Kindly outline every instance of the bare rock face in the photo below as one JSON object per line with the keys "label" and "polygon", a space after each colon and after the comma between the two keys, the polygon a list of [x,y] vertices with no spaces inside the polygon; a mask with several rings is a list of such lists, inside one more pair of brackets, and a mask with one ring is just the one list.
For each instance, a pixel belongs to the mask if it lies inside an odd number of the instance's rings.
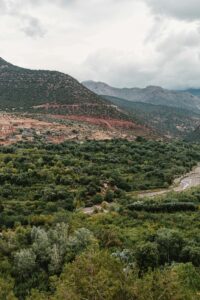
{"label": "bare rock face", "polygon": [[84,81],[83,85],[92,91],[100,95],[105,95],[119,98],[135,102],[142,102],[157,105],[163,105],[172,107],[176,107],[196,111],[196,109],[200,109],[200,98],[186,91],[173,91],[165,89],[155,86],[149,86],[143,89],[137,88],[118,88],[112,87],[104,83],[100,82],[88,81]]}

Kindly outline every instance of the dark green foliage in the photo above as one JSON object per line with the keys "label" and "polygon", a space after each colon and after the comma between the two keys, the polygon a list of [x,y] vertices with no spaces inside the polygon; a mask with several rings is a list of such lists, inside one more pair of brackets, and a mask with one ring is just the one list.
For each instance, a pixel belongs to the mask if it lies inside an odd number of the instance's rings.
{"label": "dark green foliage", "polygon": [[152,203],[144,202],[140,201],[142,202],[136,202],[128,205],[127,208],[131,210],[140,211],[152,212],[156,213],[157,212],[169,212],[188,211],[194,211],[198,209],[197,205],[193,204],[195,203],[185,202],[178,202],[160,203]]}

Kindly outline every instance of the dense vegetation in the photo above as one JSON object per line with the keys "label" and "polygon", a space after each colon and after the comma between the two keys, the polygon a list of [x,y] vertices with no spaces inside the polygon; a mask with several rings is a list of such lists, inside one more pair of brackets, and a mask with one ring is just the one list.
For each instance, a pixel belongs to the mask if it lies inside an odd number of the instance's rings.
{"label": "dense vegetation", "polygon": [[[177,142],[168,144],[161,142],[148,141],[138,138],[136,142],[121,141],[93,142],[89,141],[84,143],[69,142],[59,145],[37,143],[31,144],[26,143],[0,148],[0,224],[1,228],[0,239],[0,299],[52,299],[87,299],[92,300],[139,299],[198,299],[200,291],[200,242],[199,237],[200,213],[198,208],[200,201],[200,189],[196,188],[187,192],[178,194],[174,193],[152,200],[146,199],[138,200],[136,190],[166,187],[172,183],[174,178],[190,170],[200,159],[200,146]],[[107,211],[89,215],[83,213],[80,207],[103,202],[115,202]]]}
{"label": "dense vegetation", "polygon": [[101,142],[88,142],[81,144],[74,142],[69,142],[59,145],[38,144],[34,145],[24,144],[1,149],[0,158],[0,200],[2,203],[0,224],[11,228],[17,220],[23,224],[27,224],[31,214],[36,215],[44,212],[49,213],[56,212],[63,208],[72,211],[76,208],[83,205],[88,206],[100,203],[104,200],[108,202],[122,198],[125,192],[132,192],[141,190],[168,187],[176,176],[188,172],[200,159],[199,146],[192,146],[180,143],[168,144],[149,141],[148,142],[138,139],[138,142],[119,141]]}

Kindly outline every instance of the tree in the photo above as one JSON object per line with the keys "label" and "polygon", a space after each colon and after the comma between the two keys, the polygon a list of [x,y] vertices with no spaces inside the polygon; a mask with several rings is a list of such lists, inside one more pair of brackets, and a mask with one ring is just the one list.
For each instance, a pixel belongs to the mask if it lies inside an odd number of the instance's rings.
{"label": "tree", "polygon": [[9,279],[5,279],[0,277],[0,300],[17,300],[17,299],[14,294],[13,292],[14,282]]}
{"label": "tree", "polygon": [[108,254],[108,252],[96,250],[95,252],[88,251],[77,257],[75,261],[71,264],[67,264],[65,269],[61,277],[56,284],[56,290],[55,294],[52,298],[52,300],[65,299],[70,299],[67,294],[72,295],[72,299],[76,300],[80,299],[97,300],[109,300],[132,299],[129,291],[127,285],[128,280],[123,270],[123,265],[117,260],[113,257]]}
{"label": "tree", "polygon": [[180,259],[180,254],[182,250],[184,243],[184,241],[181,235],[178,231],[165,228],[159,229],[155,237],[155,241],[158,245],[158,249],[160,257],[160,264],[170,263],[174,261],[179,261]]}
{"label": "tree", "polygon": [[137,265],[141,271],[146,271],[150,268],[153,269],[157,267],[158,266],[159,258],[159,253],[158,248],[156,243],[147,242],[145,243],[140,244],[136,250],[135,256]]}
{"label": "tree", "polygon": [[36,256],[32,250],[33,249],[23,249],[15,253],[14,260],[14,268],[16,275],[20,277],[21,279],[25,279],[29,277],[34,270],[36,266]]}

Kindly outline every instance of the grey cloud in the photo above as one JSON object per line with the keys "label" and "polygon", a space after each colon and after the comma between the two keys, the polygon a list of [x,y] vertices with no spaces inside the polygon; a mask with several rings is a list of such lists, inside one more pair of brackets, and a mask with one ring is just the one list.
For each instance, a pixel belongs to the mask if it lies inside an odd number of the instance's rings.
{"label": "grey cloud", "polygon": [[200,19],[200,1],[198,0],[144,0],[151,8],[153,11],[155,13],[168,16],[173,17],[180,19],[190,20],[191,21]]}
{"label": "grey cloud", "polygon": [[[26,5],[32,2],[32,0],[28,0],[24,2],[24,0],[14,0],[16,1],[8,0],[0,0],[0,14],[6,16],[6,15],[10,16],[18,21],[20,25],[19,25],[21,30],[28,36],[33,37],[42,37],[44,36],[46,32],[41,23],[39,19],[27,13],[23,13],[20,8],[23,7],[23,2],[26,3]],[[35,3],[39,2],[41,0],[35,0]]]}
{"label": "grey cloud", "polygon": [[36,18],[29,16],[25,16],[24,20],[23,21],[24,26],[23,24],[22,30],[27,36],[32,37],[44,37],[45,33],[46,33],[45,29],[41,26],[40,21]]}
{"label": "grey cloud", "polygon": [[[135,86],[142,87],[150,85],[160,85],[164,87],[178,89],[190,87],[200,87],[200,59],[199,50],[200,42],[199,29],[197,28],[186,31],[182,30],[175,32],[168,31],[167,35],[161,38],[161,36],[157,36],[157,40],[153,44],[155,52],[154,54],[154,58],[152,59],[150,53],[146,60],[144,55],[144,61],[137,62],[134,58],[134,55],[127,60],[125,55],[118,59],[121,53],[117,53],[104,49],[90,55],[81,68],[85,69],[85,79],[93,79],[99,81],[105,81],[112,85],[122,87],[126,86],[131,87]],[[146,45],[150,50],[152,45],[148,43]],[[152,61],[148,64],[148,58]]]}
{"label": "grey cloud", "polygon": [[0,0],[0,15],[5,13],[6,12],[6,8],[7,8],[4,0]]}
{"label": "grey cloud", "polygon": [[[18,61],[20,65],[33,68],[41,68],[56,69],[70,74],[80,80],[90,79],[104,81],[117,86],[133,86],[160,85],[171,88],[191,86],[200,86],[200,30],[197,22],[191,22],[200,18],[200,0],[86,0],[0,0],[0,9],[1,23],[4,29],[0,33],[1,42],[0,49],[3,56],[5,52],[7,60]],[[32,38],[27,41],[27,36]]]}
{"label": "grey cloud", "polygon": [[198,29],[194,30],[189,30],[188,32],[184,31],[181,31],[177,33],[173,32],[170,32],[165,39],[160,41],[157,46],[156,48],[157,50],[163,52],[169,59],[169,56],[179,55],[181,52],[185,50],[194,48],[199,47],[200,43],[200,33]]}
{"label": "grey cloud", "polygon": [[120,59],[120,52],[112,51],[108,49],[103,49],[93,53],[89,56],[81,67],[81,68],[85,70],[85,80],[93,78],[91,79],[98,81],[104,81],[114,86],[125,87],[131,87],[136,86],[143,87],[152,83],[158,71],[157,67],[148,66],[144,66],[143,64],[138,62],[133,59],[127,59],[122,53],[122,57]]}

